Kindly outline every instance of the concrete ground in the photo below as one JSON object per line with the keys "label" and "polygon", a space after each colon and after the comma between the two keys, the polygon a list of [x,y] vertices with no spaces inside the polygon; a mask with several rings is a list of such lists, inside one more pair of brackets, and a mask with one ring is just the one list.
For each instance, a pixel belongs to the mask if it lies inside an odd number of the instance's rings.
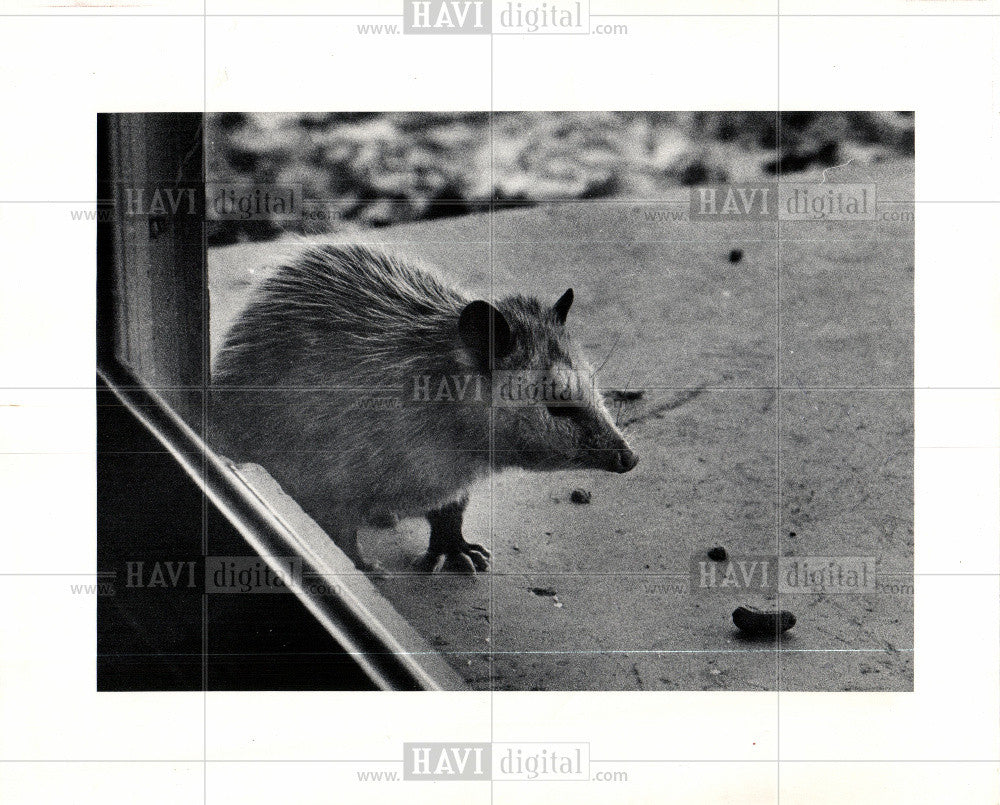
{"label": "concrete ground", "polygon": [[[880,219],[863,222],[783,223],[779,239],[774,222],[699,223],[676,219],[687,203],[579,202],[400,226],[362,235],[428,260],[473,293],[522,291],[552,300],[571,285],[577,297],[568,324],[598,366],[601,388],[642,390],[641,400],[612,405],[642,463],[626,476],[585,472],[500,474],[476,488],[466,516],[466,537],[493,550],[493,570],[488,576],[416,575],[403,572],[426,545],[427,523],[416,520],[362,534],[364,548],[397,574],[378,584],[383,593],[473,687],[505,689],[832,690],[911,690],[913,685],[913,364],[913,164],[903,160],[838,180],[877,183]],[[736,555],[874,556],[880,580],[893,586],[879,595],[799,594],[774,598],[689,592],[690,561],[717,544]],[[211,249],[212,337],[216,346],[255,283],[290,245],[278,242]],[[778,644],[744,639],[729,618],[738,603],[792,609],[799,622]],[[592,492],[589,506],[569,502],[575,487]]]}

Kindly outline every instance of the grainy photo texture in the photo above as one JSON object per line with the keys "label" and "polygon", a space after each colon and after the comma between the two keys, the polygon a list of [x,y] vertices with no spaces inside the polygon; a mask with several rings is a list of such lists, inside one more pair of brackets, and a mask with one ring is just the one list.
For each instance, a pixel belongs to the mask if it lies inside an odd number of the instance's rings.
{"label": "grainy photo texture", "polygon": [[107,583],[98,603],[98,688],[105,690],[443,688],[509,690],[689,690],[907,691],[913,688],[913,352],[914,114],[902,112],[646,112],[102,114],[98,122],[100,191],[98,321],[104,361],[120,367],[137,398],[98,387],[99,569]]}

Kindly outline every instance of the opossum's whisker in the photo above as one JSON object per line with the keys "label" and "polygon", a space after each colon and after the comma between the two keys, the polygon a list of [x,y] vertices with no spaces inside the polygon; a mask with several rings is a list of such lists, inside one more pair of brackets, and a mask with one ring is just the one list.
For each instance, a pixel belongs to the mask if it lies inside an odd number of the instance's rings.
{"label": "opossum's whisker", "polygon": [[619,332],[608,354],[602,363],[597,368],[595,371],[595,374],[599,373],[610,359],[614,353],[614,352],[617,347],[622,335],[621,332]]}

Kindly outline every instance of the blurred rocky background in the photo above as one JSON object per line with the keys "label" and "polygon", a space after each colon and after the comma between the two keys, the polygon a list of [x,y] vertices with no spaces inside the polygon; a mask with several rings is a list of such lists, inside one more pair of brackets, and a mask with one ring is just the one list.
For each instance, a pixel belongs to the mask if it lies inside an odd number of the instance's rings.
{"label": "blurred rocky background", "polygon": [[210,221],[209,242],[214,245],[274,238],[286,232],[321,234],[469,213],[499,206],[526,206],[553,200],[604,198],[657,200],[668,188],[712,182],[744,182],[848,162],[859,166],[914,153],[914,118],[911,112],[787,112],[779,116],[772,112],[559,112],[553,113],[494,113],[491,123],[487,113],[400,113],[212,114],[206,120],[208,181],[244,184],[302,184],[305,216],[292,222],[263,216],[245,220]]}

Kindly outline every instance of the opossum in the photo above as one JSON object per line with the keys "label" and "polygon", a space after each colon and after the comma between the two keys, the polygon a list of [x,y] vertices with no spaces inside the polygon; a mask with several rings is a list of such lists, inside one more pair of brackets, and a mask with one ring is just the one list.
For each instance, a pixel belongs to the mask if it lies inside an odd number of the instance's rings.
{"label": "opossum", "polygon": [[470,483],[504,467],[550,470],[590,468],[627,473],[639,460],[616,426],[595,389],[581,382],[569,402],[547,398],[497,404],[498,377],[527,376],[592,377],[592,370],[564,327],[574,294],[570,288],[551,306],[529,296],[512,295],[492,303],[467,296],[426,265],[374,248],[325,244],[309,246],[265,280],[229,332],[211,373],[210,440],[230,460],[261,463],[323,528],[361,571],[382,570],[364,559],[358,545],[357,528],[368,521],[423,514],[430,523],[429,547],[414,565],[421,570],[486,571],[491,552],[463,539],[462,524]]}

